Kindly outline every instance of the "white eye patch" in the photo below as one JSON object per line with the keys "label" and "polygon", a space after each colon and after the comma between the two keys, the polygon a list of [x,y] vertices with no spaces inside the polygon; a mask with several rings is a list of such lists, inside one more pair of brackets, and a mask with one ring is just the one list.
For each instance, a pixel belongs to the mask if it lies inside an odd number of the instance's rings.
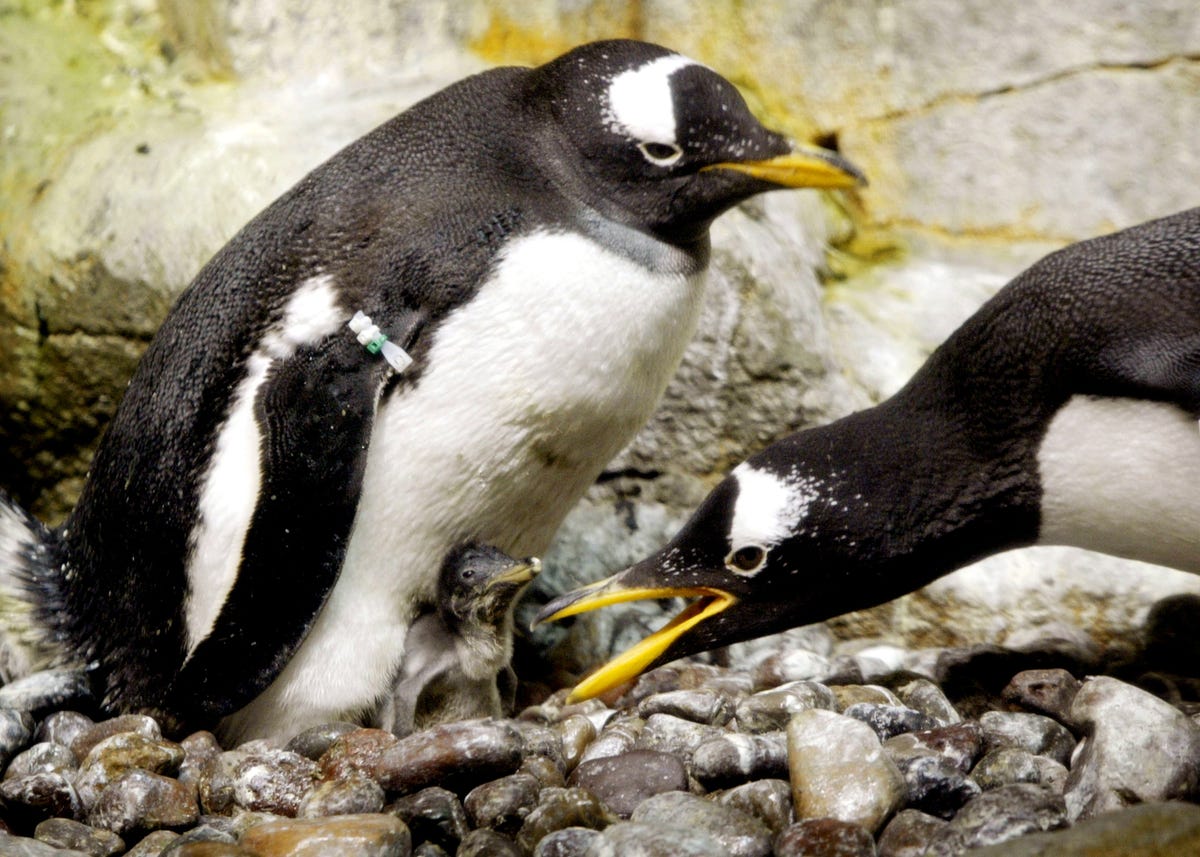
{"label": "white eye patch", "polygon": [[795,532],[814,495],[800,485],[786,481],[777,475],[742,463],[731,474],[737,480],[738,490],[729,536],[730,551],[735,551],[750,544],[769,549]]}
{"label": "white eye patch", "polygon": [[677,132],[670,78],[673,73],[684,67],[697,64],[692,60],[680,55],[673,54],[656,59],[637,68],[623,72],[613,79],[608,88],[606,118],[612,131],[643,144],[659,144],[677,148]]}

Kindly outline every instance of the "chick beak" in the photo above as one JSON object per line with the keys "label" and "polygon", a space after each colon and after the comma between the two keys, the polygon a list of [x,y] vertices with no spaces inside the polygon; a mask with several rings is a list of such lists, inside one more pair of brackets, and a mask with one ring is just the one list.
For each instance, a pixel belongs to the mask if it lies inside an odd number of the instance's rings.
{"label": "chick beak", "polygon": [[723,162],[704,167],[702,171],[721,169],[740,172],[781,187],[830,189],[855,187],[865,185],[867,181],[862,171],[837,153],[817,147],[795,145],[791,152],[767,159],[755,161],[733,161]]}
{"label": "chick beak", "polygon": [[541,572],[541,560],[535,557],[528,557],[513,564],[490,579],[487,584],[488,589],[498,586],[523,585],[533,580]]}
{"label": "chick beak", "polygon": [[674,597],[695,597],[699,598],[663,627],[594,671],[572,690],[567,701],[571,703],[595,697],[636,677],[664,654],[672,644],[698,625],[737,603],[737,597],[727,592],[709,587],[658,587],[630,586],[624,580],[633,568],[614,576],[564,594],[546,605],[534,620],[534,626],[546,621],[552,621],[625,601]]}

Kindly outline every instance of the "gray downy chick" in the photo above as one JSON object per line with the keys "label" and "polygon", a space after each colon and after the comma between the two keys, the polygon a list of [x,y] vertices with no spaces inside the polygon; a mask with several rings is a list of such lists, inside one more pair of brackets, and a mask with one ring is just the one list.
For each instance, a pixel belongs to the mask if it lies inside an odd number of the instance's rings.
{"label": "gray downy chick", "polygon": [[453,549],[444,560],[439,576],[436,608],[417,617],[408,634],[404,661],[390,697],[381,706],[378,725],[400,736],[438,724],[472,718],[504,715],[511,707],[516,678],[511,669],[514,605],[525,587],[541,571],[540,559],[531,557],[518,561],[492,546],[469,543]]}

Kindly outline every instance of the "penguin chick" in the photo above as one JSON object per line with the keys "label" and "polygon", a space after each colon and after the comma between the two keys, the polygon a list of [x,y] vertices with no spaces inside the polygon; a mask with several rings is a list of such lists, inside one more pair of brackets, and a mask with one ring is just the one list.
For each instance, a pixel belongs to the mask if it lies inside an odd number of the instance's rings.
{"label": "penguin chick", "polygon": [[575,689],[574,698],[593,696],[665,661],[886,602],[989,554],[1035,544],[1072,545],[1200,574],[1200,216],[1200,207],[1058,250],[1015,278],[949,337],[903,389],[878,406],[785,438],[746,460],[715,488],[676,536],[660,551],[614,576],[556,599],[542,610],[539,620],[559,618],[624,600],[684,596],[698,599],[672,622],[594,673]]}
{"label": "penguin chick", "polygon": [[381,709],[380,726],[400,736],[441,723],[480,717],[496,717],[510,713],[516,678],[511,669],[514,605],[528,583],[541,571],[541,561],[532,557],[518,561],[494,547],[469,543],[451,551],[440,569],[436,609],[418,616],[409,631],[405,659],[393,692]]}
{"label": "penguin chick", "polygon": [[453,546],[473,537],[518,556],[542,554],[571,506],[652,414],[693,333],[701,309],[712,219],[752,195],[784,187],[853,187],[862,176],[835,153],[800,148],[760,124],[732,85],[712,70],[660,46],[618,39],[584,45],[540,67],[490,69],[437,92],[338,152],[258,215],[206,264],[179,299],[148,347],[95,454],[78,502],[63,527],[49,531],[0,498],[0,604],[14,620],[3,641],[15,670],[64,658],[91,667],[103,706],[112,712],[151,711],[186,729],[215,728],[226,745],[259,738],[281,741],[315,724],[370,717],[401,667],[409,624],[436,593],[438,566]]}

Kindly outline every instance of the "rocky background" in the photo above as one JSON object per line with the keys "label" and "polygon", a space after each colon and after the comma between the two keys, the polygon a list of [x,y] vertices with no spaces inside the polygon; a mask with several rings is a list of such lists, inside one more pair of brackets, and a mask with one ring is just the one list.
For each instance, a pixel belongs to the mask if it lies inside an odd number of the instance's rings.
{"label": "rocky background", "polygon": [[[338,148],[423,95],[465,74],[498,63],[539,63],[586,39],[626,35],[665,43],[706,62],[736,82],[766,123],[843,152],[870,174],[870,187],[847,194],[778,193],[723,217],[714,232],[714,267],[701,329],[659,413],[571,515],[549,557],[540,596],[613,571],[661,544],[727,469],[775,437],[873,403],[897,388],[940,340],[1013,274],[1056,246],[1200,203],[1200,9],[1193,0],[1118,0],[761,2],[650,0],[476,0],[451,4],[378,0],[0,0],[0,484],[49,522],[60,521],[79,490],[91,454],[135,363],[171,302],[205,260],[254,213]],[[1102,646],[1122,640],[1161,596],[1200,590],[1194,577],[1069,550],[1041,549],[994,558],[891,605],[831,622],[833,633],[912,647],[1010,641],[1040,627],[1085,627]],[[640,635],[655,608],[638,605],[619,627],[613,610],[540,637],[573,670]]]}

